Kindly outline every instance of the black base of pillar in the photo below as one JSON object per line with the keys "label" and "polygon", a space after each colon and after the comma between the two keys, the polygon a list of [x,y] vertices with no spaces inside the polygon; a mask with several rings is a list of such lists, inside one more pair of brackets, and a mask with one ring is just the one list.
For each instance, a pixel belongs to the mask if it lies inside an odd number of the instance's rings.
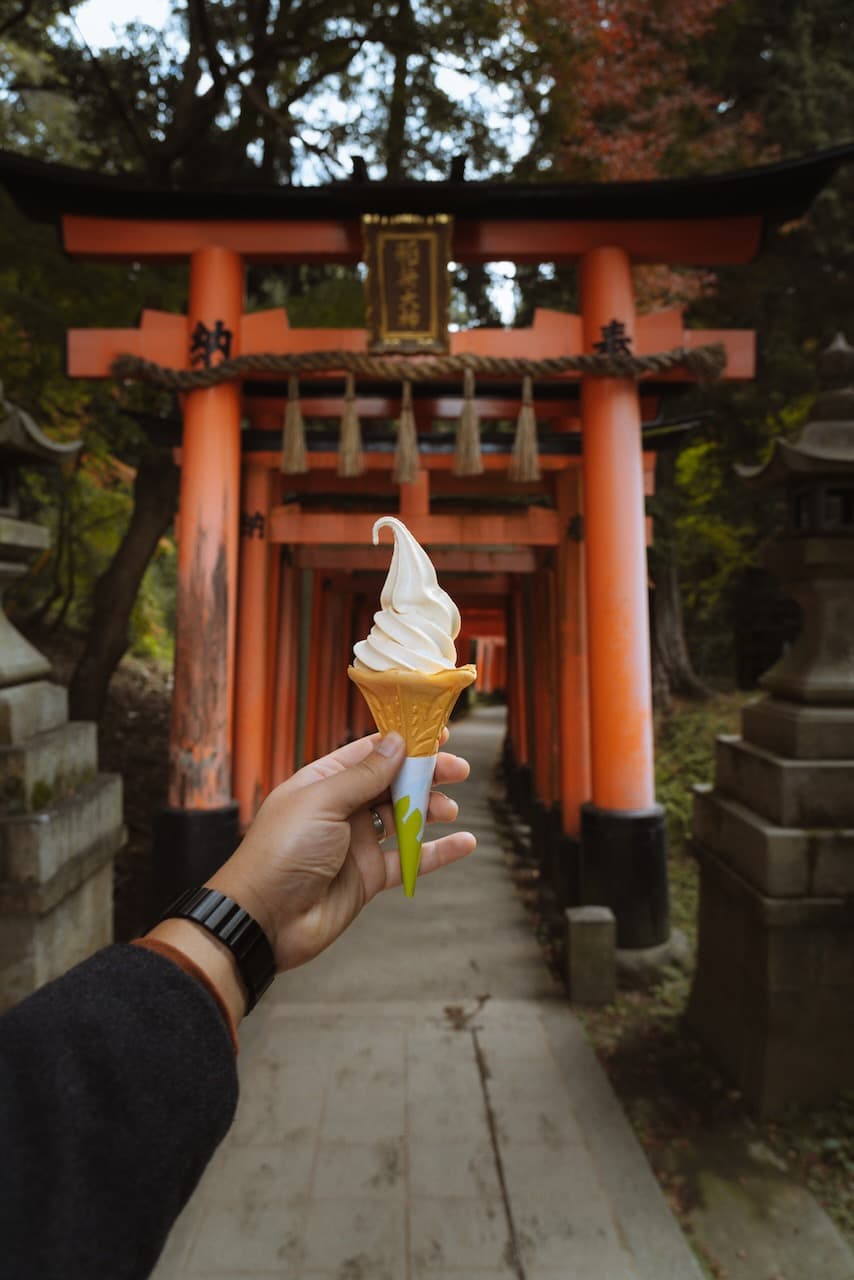
{"label": "black base of pillar", "polygon": [[214,810],[186,810],[165,807],[156,814],[154,822],[150,915],[153,920],[183,891],[199,886],[227,860],[237,847],[240,837],[237,802]]}
{"label": "black base of pillar", "polygon": [[581,904],[581,841],[577,838],[566,835],[561,831],[556,838],[553,866],[553,883],[559,909],[561,913],[568,907],[574,907]]}
{"label": "black base of pillar", "polygon": [[664,810],[658,805],[643,811],[610,811],[590,804],[583,806],[581,828],[582,868],[581,894],[584,905],[608,906],[615,914],[617,925],[617,944],[619,948],[636,949],[656,946],[666,941],[670,934]]}
{"label": "black base of pillar", "polygon": [[544,880],[550,884],[551,856],[551,838],[553,826],[553,820],[550,810],[542,800],[534,798],[530,806],[530,817],[529,822],[531,833],[531,850],[541,869],[541,873]]}
{"label": "black base of pillar", "polygon": [[522,819],[530,824],[532,816],[533,784],[531,766],[520,764],[515,767],[510,782],[509,793],[512,806]]}
{"label": "black base of pillar", "polygon": [[[549,913],[554,913],[561,929],[564,907],[577,904],[570,900],[578,875],[577,842],[569,842],[563,831],[561,806],[556,803],[550,807],[535,799],[532,803],[531,834],[531,847],[540,865],[543,903]],[[576,844],[575,858],[571,844]]]}

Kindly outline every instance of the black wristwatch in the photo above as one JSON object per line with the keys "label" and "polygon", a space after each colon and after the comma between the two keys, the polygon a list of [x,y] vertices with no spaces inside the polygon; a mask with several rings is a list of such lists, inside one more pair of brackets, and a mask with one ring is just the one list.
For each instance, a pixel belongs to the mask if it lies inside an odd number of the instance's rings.
{"label": "black wristwatch", "polygon": [[269,941],[260,925],[248,912],[227,896],[213,889],[203,887],[186,891],[159,917],[158,923],[170,918],[188,919],[202,926],[229,949],[234,957],[248,996],[247,1013],[251,1011],[272,982],[276,971],[274,955]]}

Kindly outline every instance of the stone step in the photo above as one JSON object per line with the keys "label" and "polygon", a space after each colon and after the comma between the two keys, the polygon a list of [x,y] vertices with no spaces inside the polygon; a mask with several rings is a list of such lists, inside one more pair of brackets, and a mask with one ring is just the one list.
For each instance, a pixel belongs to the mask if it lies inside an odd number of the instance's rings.
{"label": "stone step", "polygon": [[72,797],[51,808],[32,814],[20,814],[0,822],[0,883],[26,888],[46,885],[76,856],[107,841],[112,842],[122,827],[122,778],[115,774],[102,774],[84,786]]}
{"label": "stone step", "polygon": [[[4,1012],[43,984],[61,975],[113,940],[113,848],[106,844],[69,864],[64,873],[54,879],[50,892],[34,891],[35,902],[29,894],[22,901],[5,899],[0,892],[0,1013]],[[116,832],[113,843],[116,848],[121,845],[121,832]]]}
{"label": "stone step", "polygon": [[854,828],[854,760],[794,760],[782,758],[731,734],[717,737],[715,789],[780,826],[787,828]]}
{"label": "stone step", "polygon": [[22,743],[0,747],[0,816],[37,811],[55,806],[94,779],[97,773],[97,731],[94,722],[72,721],[47,732],[36,735]]}
{"label": "stone step", "polygon": [[59,727],[68,721],[68,691],[64,686],[42,680],[0,690],[0,746],[21,744],[34,735],[39,735]]}
{"label": "stone step", "polygon": [[692,836],[768,897],[800,897],[843,898],[854,893],[854,829],[811,829],[785,828],[770,822],[744,805],[707,786],[696,786],[694,790]]}
{"label": "stone step", "polygon": [[763,698],[745,705],[742,711],[742,735],[746,742],[780,756],[801,759],[830,759],[841,760],[854,756],[854,707],[841,708],[803,705],[772,698]]}

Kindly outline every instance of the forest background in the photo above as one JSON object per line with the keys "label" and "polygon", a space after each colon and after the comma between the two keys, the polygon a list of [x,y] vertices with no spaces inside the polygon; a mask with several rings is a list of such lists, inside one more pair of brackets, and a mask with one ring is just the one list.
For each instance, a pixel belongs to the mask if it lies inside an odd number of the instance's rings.
{"label": "forest background", "polygon": [[[116,27],[112,45],[88,45],[67,0],[8,0],[0,6],[0,123],[6,150],[168,185],[261,185],[346,180],[361,156],[371,180],[448,177],[452,157],[464,156],[467,177],[536,181],[671,177],[736,168],[801,155],[854,138],[854,26],[846,0],[621,0],[398,0],[392,11],[376,0],[175,0],[165,24]],[[659,456],[651,598],[657,698],[702,696],[705,685],[749,687],[777,655],[795,620],[759,559],[775,511],[733,480],[733,464],[761,459],[774,437],[800,428],[815,392],[815,356],[839,330],[853,334],[854,172],[850,167],[817,199],[807,217],[773,232],[756,264],[716,271],[641,269],[636,278],[642,310],[684,304],[689,326],[757,329],[760,367],[754,383],[691,390],[667,411],[702,418],[699,429]],[[0,371],[6,394],[58,438],[83,438],[86,447],[69,475],[32,473],[26,487],[27,513],[51,525],[54,543],[12,601],[19,619],[73,636],[82,654],[71,684],[72,715],[99,719],[112,673],[126,648],[168,662],[172,645],[177,477],[168,453],[151,448],[146,426],[175,412],[171,399],[148,389],[67,380],[62,365],[66,327],[135,326],[142,306],[183,311],[187,282],[183,269],[73,264],[61,255],[53,229],[25,221],[4,196],[0,226]],[[535,307],[577,308],[576,272],[546,264],[536,268],[454,268],[452,310],[455,325],[529,324]],[[364,322],[359,271],[340,267],[263,268],[249,271],[250,308],[285,305],[293,324],[357,326]]]}

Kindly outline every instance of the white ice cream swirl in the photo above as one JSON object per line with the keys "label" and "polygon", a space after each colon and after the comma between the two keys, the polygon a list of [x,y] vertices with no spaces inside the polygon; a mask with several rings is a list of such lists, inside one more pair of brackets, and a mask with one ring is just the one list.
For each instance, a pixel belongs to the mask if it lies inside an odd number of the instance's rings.
{"label": "white ice cream swirl", "polygon": [[373,526],[373,544],[378,545],[380,528],[391,527],[395,538],[394,552],[380,599],[381,609],[374,616],[374,624],[367,638],[354,645],[355,665],[376,670],[403,669],[428,674],[456,667],[456,653],[454,641],[460,630],[460,615],[449,595],[438,586],[435,570],[427,554],[401,521],[392,517],[381,517]]}

